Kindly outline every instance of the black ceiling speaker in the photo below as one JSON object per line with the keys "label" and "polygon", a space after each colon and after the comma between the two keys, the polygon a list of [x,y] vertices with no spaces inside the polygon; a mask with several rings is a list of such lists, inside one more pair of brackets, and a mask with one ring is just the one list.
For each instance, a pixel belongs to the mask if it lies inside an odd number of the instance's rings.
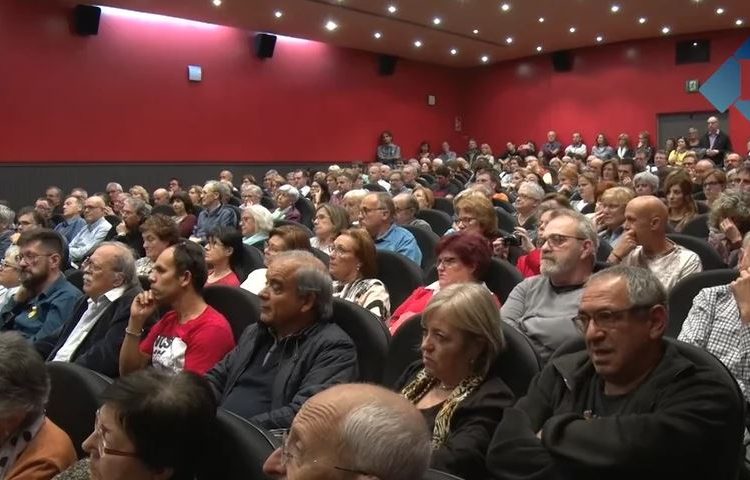
{"label": "black ceiling speaker", "polygon": [[380,55],[378,61],[378,71],[380,75],[386,76],[393,75],[395,71],[398,59],[397,57],[388,55]]}
{"label": "black ceiling speaker", "polygon": [[705,40],[696,39],[692,40],[681,41],[676,43],[676,64],[705,63],[710,62],[710,40]]}
{"label": "black ceiling speaker", "polygon": [[73,25],[75,33],[83,36],[94,35],[98,35],[101,12],[101,8],[95,6],[78,4],[73,8]]}
{"label": "black ceiling speaker", "polygon": [[258,58],[264,59],[273,57],[275,47],[277,39],[277,36],[275,35],[264,33],[258,33],[255,37],[254,42],[255,52]]}
{"label": "black ceiling speaker", "polygon": [[551,53],[551,58],[553,66],[555,72],[567,72],[572,71],[573,67],[573,57],[571,52],[567,50],[562,50]]}

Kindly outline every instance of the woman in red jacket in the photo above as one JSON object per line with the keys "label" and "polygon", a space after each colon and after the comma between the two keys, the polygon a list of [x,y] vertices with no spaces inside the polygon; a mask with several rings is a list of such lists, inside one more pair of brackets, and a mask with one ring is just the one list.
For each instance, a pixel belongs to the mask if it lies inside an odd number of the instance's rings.
{"label": "woman in red jacket", "polygon": [[476,233],[465,231],[446,236],[441,239],[436,248],[437,258],[438,281],[426,286],[417,288],[396,310],[389,320],[388,325],[392,335],[409,318],[422,312],[435,293],[441,289],[453,284],[471,282],[480,283],[490,265],[492,253],[489,241]]}

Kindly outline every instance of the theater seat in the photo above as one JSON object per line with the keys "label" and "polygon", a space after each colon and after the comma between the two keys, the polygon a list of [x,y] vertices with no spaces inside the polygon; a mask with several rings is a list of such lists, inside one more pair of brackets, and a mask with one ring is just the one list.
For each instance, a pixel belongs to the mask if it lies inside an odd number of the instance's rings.
{"label": "theater seat", "polygon": [[251,272],[257,269],[261,268],[265,268],[265,262],[264,257],[261,251],[257,248],[251,245],[244,244],[243,246],[245,251],[244,262],[244,266],[248,269],[247,272]]}
{"label": "theater seat", "polygon": [[452,200],[444,198],[435,198],[434,204],[433,208],[444,212],[452,216],[455,214],[454,207]]}
{"label": "theater seat", "polygon": [[422,480],[464,480],[460,477],[458,477],[448,473],[432,469],[429,469],[425,474]]}
{"label": "theater seat", "polygon": [[451,215],[441,210],[431,209],[421,209],[416,213],[416,217],[425,221],[429,224],[434,233],[440,236],[444,235],[446,231],[451,228],[453,223]]}
{"label": "theater seat", "polygon": [[83,291],[83,271],[76,269],[71,269],[65,272],[65,276],[68,281],[69,282],[81,291]]}
{"label": "theater seat", "polygon": [[330,256],[326,253],[316,248],[311,248],[311,253],[317,258],[323,262],[326,267],[328,267],[330,262]]}
{"label": "theater seat", "polygon": [[517,220],[512,214],[503,209],[499,207],[494,207],[498,221],[498,229],[506,231],[512,233],[518,225]]}
{"label": "theater seat", "polygon": [[698,215],[686,224],[681,233],[684,235],[692,236],[706,240],[709,235],[709,225],[708,227],[709,213]]}
{"label": "theater seat", "polygon": [[674,242],[696,253],[700,258],[704,270],[725,269],[727,266],[716,251],[704,240],[692,236],[681,234],[671,233],[666,236]]}
{"label": "theater seat", "polygon": [[263,195],[260,200],[260,204],[271,212],[275,211],[277,207],[275,202],[274,199],[269,196]]}
{"label": "theater seat", "polygon": [[69,435],[79,458],[87,456],[80,445],[93,432],[96,412],[101,405],[99,397],[106,387],[112,383],[111,379],[99,373],[73,363],[63,362],[49,362],[47,366],[51,387],[46,413],[49,418]]}
{"label": "theater seat", "polygon": [[[206,445],[212,459],[209,463],[206,471],[197,476],[198,480],[251,480],[271,479],[262,472],[263,463],[279,445],[280,441],[269,432],[258,426],[229,411],[219,408],[217,412],[217,430],[215,439]],[[195,439],[200,442],[206,439]]]}
{"label": "theater seat", "polygon": [[236,341],[238,341],[246,327],[257,322],[260,315],[260,301],[258,297],[252,293],[240,288],[222,285],[206,286],[203,290],[204,300],[212,307],[224,315],[231,327]]}
{"label": "theater seat", "polygon": [[[513,288],[524,279],[519,270],[511,263],[505,260],[492,257],[488,271],[483,280],[488,289],[494,293],[501,302],[505,302]],[[425,283],[428,285],[438,280],[437,268],[433,267],[430,271],[425,274]]]}
{"label": "theater seat", "polygon": [[287,226],[292,226],[297,227],[305,231],[305,232],[311,239],[314,235],[311,229],[300,223],[293,221],[286,220],[280,219],[276,219],[278,220],[274,220],[274,227]]}
{"label": "theater seat", "polygon": [[600,240],[596,255],[596,262],[607,262],[612,250],[611,246],[608,242]]}
{"label": "theater seat", "polygon": [[362,188],[369,191],[370,192],[387,192],[387,190],[382,186],[376,183],[368,183],[362,186]]}
{"label": "theater seat", "polygon": [[440,237],[432,231],[421,227],[406,225],[402,227],[411,233],[415,238],[422,255],[421,267],[423,271],[427,271],[435,265],[436,261],[436,247],[440,239]]}
{"label": "theater seat", "polygon": [[359,381],[373,383],[378,383],[382,378],[390,339],[390,335],[383,322],[370,312],[356,304],[342,299],[335,298],[333,302],[333,314],[331,320],[346,332],[353,341],[357,350],[359,373]]}
{"label": "theater seat", "polygon": [[382,250],[378,250],[376,259],[378,270],[377,278],[383,282],[390,296],[391,310],[393,311],[402,304],[415,289],[423,284],[423,274],[418,265],[403,255],[394,252]]}
{"label": "theater seat", "polygon": [[300,197],[295,204],[295,208],[299,211],[301,215],[301,223],[312,230],[313,224],[313,220],[315,216],[315,207],[313,203],[308,199],[304,197]]}
{"label": "theater seat", "polygon": [[408,319],[401,325],[393,336],[388,346],[388,350],[382,380],[382,384],[389,388],[395,388],[398,380],[410,364],[421,358],[420,346],[422,336],[421,313]]}
{"label": "theater seat", "polygon": [[669,320],[665,335],[673,338],[677,338],[692,306],[694,297],[704,288],[718,286],[727,284],[736,279],[738,275],[738,271],[733,269],[719,269],[700,272],[691,274],[677,282],[669,294],[668,303]]}

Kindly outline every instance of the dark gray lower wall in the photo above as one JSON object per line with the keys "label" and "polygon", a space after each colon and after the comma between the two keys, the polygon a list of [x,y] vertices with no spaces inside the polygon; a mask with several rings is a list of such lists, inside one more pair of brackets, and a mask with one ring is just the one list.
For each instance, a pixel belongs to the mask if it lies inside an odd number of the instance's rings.
{"label": "dark gray lower wall", "polygon": [[151,192],[157,188],[166,186],[170,178],[175,177],[179,178],[183,185],[202,184],[209,179],[217,179],[221,170],[228,169],[233,172],[235,185],[240,185],[243,174],[253,174],[260,181],[264,173],[273,167],[283,174],[295,168],[307,168],[322,169],[327,168],[328,164],[297,164],[247,163],[237,164],[195,163],[177,164],[173,163],[91,164],[4,164],[0,166],[0,199],[6,200],[14,210],[25,205],[32,205],[37,197],[42,196],[49,185],[59,186],[66,193],[75,187],[83,187],[91,194],[104,191],[107,183],[111,181],[120,183],[125,190],[136,184],[142,185]]}

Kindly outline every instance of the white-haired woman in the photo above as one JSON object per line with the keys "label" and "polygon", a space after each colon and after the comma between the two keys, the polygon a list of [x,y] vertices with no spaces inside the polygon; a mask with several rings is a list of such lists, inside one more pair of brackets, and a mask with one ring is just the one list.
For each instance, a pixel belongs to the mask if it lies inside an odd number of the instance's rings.
{"label": "white-haired woman", "polygon": [[460,283],[449,286],[435,294],[422,315],[423,336],[421,345],[422,359],[409,366],[396,386],[423,414],[432,432],[433,453],[431,463],[433,468],[469,479],[485,478],[485,453],[496,427],[502,418],[504,409],[513,405],[514,397],[510,390],[498,376],[491,373],[498,355],[505,347],[499,311],[491,293],[483,285],[472,283]]}
{"label": "white-haired woman", "polygon": [[286,184],[278,187],[276,195],[277,208],[273,213],[273,218],[276,220],[284,220],[297,222],[301,221],[301,212],[295,208],[295,204],[299,198],[300,195],[298,190],[290,185]]}
{"label": "white-haired woman", "polygon": [[262,252],[265,248],[268,237],[270,232],[273,228],[273,217],[270,211],[261,205],[254,204],[246,207],[242,210],[241,221],[241,230],[243,237],[243,243],[254,246]]}

